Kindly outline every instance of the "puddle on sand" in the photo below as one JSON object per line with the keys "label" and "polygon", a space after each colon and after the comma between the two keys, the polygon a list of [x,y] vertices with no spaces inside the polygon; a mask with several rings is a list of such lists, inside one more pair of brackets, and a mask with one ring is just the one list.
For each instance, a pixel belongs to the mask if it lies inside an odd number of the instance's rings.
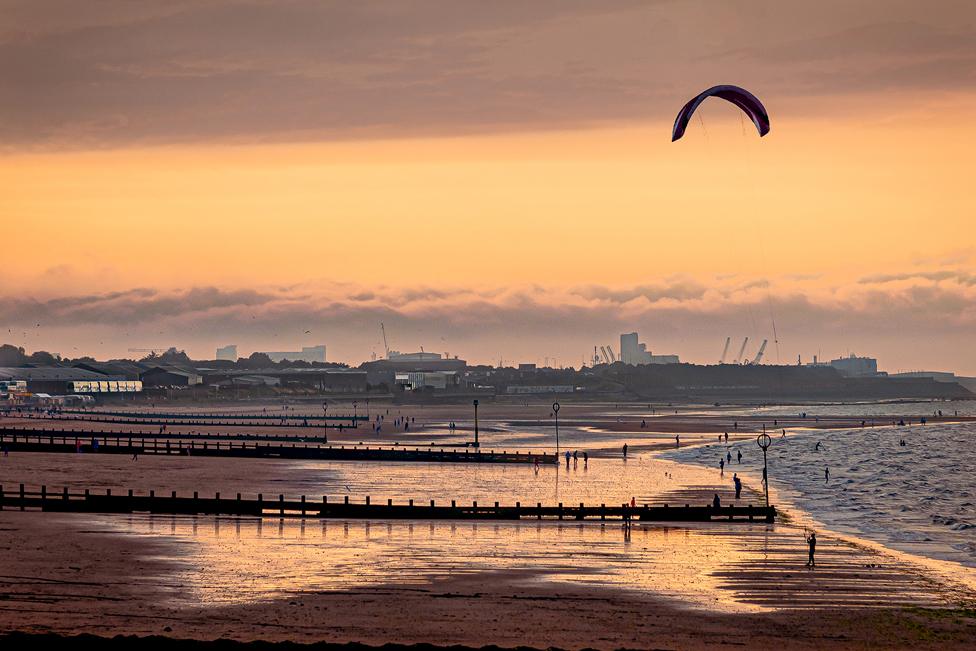
{"label": "puddle on sand", "polygon": [[737,601],[733,592],[720,589],[720,571],[746,562],[754,551],[742,552],[722,538],[695,527],[634,526],[628,539],[620,524],[532,522],[508,523],[302,520],[147,516],[97,517],[99,526],[120,535],[161,537],[171,544],[172,554],[153,558],[172,562],[175,574],[166,578],[166,584],[180,587],[169,597],[177,606],[196,607],[244,604],[285,597],[296,592],[346,590],[392,584],[425,586],[436,580],[483,572],[525,576],[523,583],[606,587],[673,598],[690,607],[732,612],[754,612],[766,609],[759,605]]}

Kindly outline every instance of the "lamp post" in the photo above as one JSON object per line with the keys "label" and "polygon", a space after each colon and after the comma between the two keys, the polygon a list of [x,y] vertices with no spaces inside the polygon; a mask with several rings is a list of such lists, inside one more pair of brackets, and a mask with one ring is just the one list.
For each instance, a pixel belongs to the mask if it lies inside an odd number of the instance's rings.
{"label": "lamp post", "polygon": [[478,413],[479,400],[475,399],[473,400],[474,414],[474,447],[480,447],[479,438]]}
{"label": "lamp post", "polygon": [[353,419],[353,426],[354,428],[358,428],[358,422],[357,411],[358,403],[357,401],[353,401],[354,414]]}
{"label": "lamp post", "polygon": [[763,477],[763,482],[765,490],[765,497],[766,507],[769,508],[768,476],[767,469],[767,452],[768,448],[771,444],[771,438],[764,432],[757,437],[757,444],[763,451],[764,456]]}
{"label": "lamp post", "polygon": [[328,444],[327,433],[327,421],[326,417],[327,413],[327,401],[322,401],[323,417],[323,442]]}
{"label": "lamp post", "polygon": [[558,402],[554,402],[552,406],[555,418],[555,427],[556,449],[557,465],[558,463],[559,453],[560,449],[559,442],[558,414],[560,408],[560,404]]}

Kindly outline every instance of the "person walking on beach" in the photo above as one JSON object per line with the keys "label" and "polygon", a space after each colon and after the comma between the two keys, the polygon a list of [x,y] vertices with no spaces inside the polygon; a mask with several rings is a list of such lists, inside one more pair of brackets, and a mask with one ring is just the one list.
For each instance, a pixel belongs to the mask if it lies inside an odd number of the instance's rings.
{"label": "person walking on beach", "polygon": [[565,454],[566,466],[568,470],[570,463],[571,452],[567,451],[566,451]]}
{"label": "person walking on beach", "polygon": [[741,494],[742,484],[741,480],[734,472],[733,480],[735,492],[735,499],[740,499]]}
{"label": "person walking on beach", "polygon": [[728,463],[731,464],[732,457],[730,449],[727,453],[726,458]]}
{"label": "person walking on beach", "polygon": [[724,435],[725,442],[728,443],[729,438],[728,436],[728,432],[725,432]]}
{"label": "person walking on beach", "polygon": [[583,455],[584,465],[584,469],[588,469],[588,452],[584,450]]}
{"label": "person walking on beach", "polygon": [[737,453],[737,461],[740,465],[741,464],[742,454],[741,450],[738,450]]}
{"label": "person walking on beach", "polygon": [[808,561],[806,565],[811,568],[811,569],[815,567],[815,556],[816,544],[817,544],[815,532],[811,532],[810,536],[806,539],[809,549]]}
{"label": "person walking on beach", "polygon": [[719,496],[716,492],[713,497],[713,501],[712,505],[714,509],[720,509],[721,505],[721,501]]}
{"label": "person walking on beach", "polygon": [[720,460],[720,471],[723,476],[724,476],[724,472],[725,460],[726,459],[722,458]]}
{"label": "person walking on beach", "polygon": [[825,466],[825,472],[824,470],[825,478],[825,484],[829,483],[830,475],[829,467]]}
{"label": "person walking on beach", "polygon": [[676,448],[679,448],[680,446],[680,436],[675,434]]}
{"label": "person walking on beach", "polygon": [[628,449],[628,445],[625,443],[622,450],[623,452],[623,457],[625,458],[627,457]]}

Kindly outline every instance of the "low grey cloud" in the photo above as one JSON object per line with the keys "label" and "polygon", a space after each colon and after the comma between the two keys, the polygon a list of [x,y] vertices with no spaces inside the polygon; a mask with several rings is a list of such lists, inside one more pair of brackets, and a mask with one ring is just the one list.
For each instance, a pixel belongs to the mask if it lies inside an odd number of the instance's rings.
{"label": "low grey cloud", "polygon": [[636,299],[641,298],[653,303],[667,299],[682,301],[701,298],[705,295],[706,287],[696,282],[690,280],[650,285],[642,285],[633,287],[618,289],[595,285],[583,287],[572,290],[573,293],[584,298],[610,301],[616,303],[626,303]]}
{"label": "low grey cloud", "polygon": [[339,139],[571,127],[649,119],[667,122],[687,95],[720,80],[756,85],[779,111],[802,112],[807,99],[877,91],[933,89],[972,91],[976,83],[976,38],[973,3],[948,0],[936,11],[921,13],[917,2],[882,0],[854,3],[835,0],[804,4],[757,0],[729,4],[704,0],[673,2],[539,0],[533,1],[418,0],[407,4],[364,0],[358,2],[218,0],[161,3],[144,0],[102,0],[87,2],[12,0],[0,6],[0,136],[8,150],[41,147],[112,147],[150,143]]}
{"label": "low grey cloud", "polygon": [[905,281],[929,281],[933,282],[950,281],[963,285],[976,286],[976,274],[967,271],[945,270],[934,270],[932,271],[920,271],[886,274],[876,274],[863,277],[858,282],[862,284],[884,284]]}
{"label": "low grey cloud", "polygon": [[772,284],[758,293],[717,286],[702,289],[686,278],[631,287],[591,286],[567,289],[527,286],[429,291],[424,289],[339,286],[320,289],[229,289],[203,286],[173,293],[144,288],[111,293],[0,301],[0,319],[10,343],[65,353],[76,350],[109,356],[124,355],[127,347],[179,345],[198,357],[210,357],[213,346],[237,342],[242,351],[278,349],[325,342],[332,358],[356,363],[383,349],[378,323],[385,323],[391,347],[407,350],[424,349],[458,354],[477,362],[517,357],[531,361],[544,354],[577,365],[593,344],[614,344],[618,333],[639,330],[652,351],[678,354],[691,361],[714,361],[727,335],[739,341],[749,335],[752,347],[769,338],[769,360],[787,363],[797,355],[840,354],[850,350],[881,357],[884,368],[945,368],[976,373],[976,353],[970,343],[976,328],[976,286],[961,284],[861,285],[829,287],[813,295],[798,286]]}

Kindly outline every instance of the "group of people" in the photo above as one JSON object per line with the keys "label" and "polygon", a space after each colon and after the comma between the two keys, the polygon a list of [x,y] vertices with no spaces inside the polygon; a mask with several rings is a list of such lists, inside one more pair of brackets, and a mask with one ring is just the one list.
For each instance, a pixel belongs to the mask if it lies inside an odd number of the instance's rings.
{"label": "group of people", "polygon": [[[569,468],[571,458],[573,463],[573,468],[577,467],[580,454],[576,449],[571,453],[568,451],[565,452],[566,467]],[[584,463],[584,469],[588,468],[588,452],[583,450],[582,455]],[[536,467],[538,467],[538,461],[536,461]]]}

